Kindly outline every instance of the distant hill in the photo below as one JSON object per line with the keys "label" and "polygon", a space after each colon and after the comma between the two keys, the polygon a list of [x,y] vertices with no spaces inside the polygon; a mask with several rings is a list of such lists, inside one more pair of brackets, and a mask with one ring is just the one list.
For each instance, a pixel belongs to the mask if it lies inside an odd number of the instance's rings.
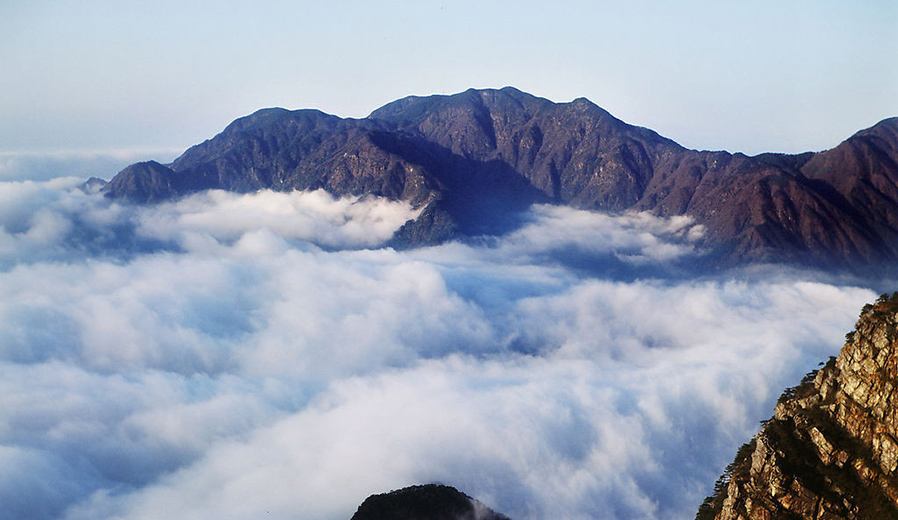
{"label": "distant hill", "polygon": [[560,104],[507,87],[497,90],[470,90],[454,95],[404,98],[384,106],[363,119],[344,119],[315,110],[265,109],[234,121],[215,137],[189,149],[169,165],[146,161],[124,168],[104,189],[109,196],[141,203],[156,202],[211,188],[243,192],[266,188],[284,190],[322,188],[336,195],[377,195],[423,207],[421,215],[398,230],[394,243],[405,246],[432,244],[459,237],[502,232],[514,226],[517,213],[536,201],[604,211],[647,210],[661,216],[689,215],[707,228],[704,242],[724,264],[759,261],[781,261],[830,266],[867,266],[898,260],[898,118],[887,119],[851,137],[833,149],[821,153],[748,155],[718,151],[692,151],[650,130],[625,123],[584,98]]}
{"label": "distant hill", "polygon": [[413,486],[383,494],[371,495],[361,505],[350,520],[510,520],[506,516],[496,513],[474,499],[449,486],[436,484]]}

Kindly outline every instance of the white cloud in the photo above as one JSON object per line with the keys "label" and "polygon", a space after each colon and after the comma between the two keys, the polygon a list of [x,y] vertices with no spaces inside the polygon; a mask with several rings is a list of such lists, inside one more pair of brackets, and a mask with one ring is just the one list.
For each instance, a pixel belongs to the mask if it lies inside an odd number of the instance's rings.
{"label": "white cloud", "polygon": [[704,234],[704,227],[694,223],[690,216],[677,216],[666,219],[660,219],[646,212],[630,212],[619,215],[611,215],[595,212],[582,211],[562,206],[541,205],[533,207],[531,223],[502,240],[501,244],[508,253],[531,253],[575,248],[594,253],[608,253],[632,262],[656,262],[669,261],[695,252],[691,245]]}
{"label": "white cloud", "polygon": [[416,217],[418,212],[405,203],[375,198],[344,197],[336,198],[322,190],[307,192],[275,192],[267,190],[245,195],[216,190],[197,194],[178,201],[159,205],[141,211],[139,218],[139,233],[154,238],[166,240],[185,240],[192,234],[205,234],[221,240],[234,239],[251,230],[266,229],[286,239],[309,240],[328,247],[346,247],[375,246],[386,242],[399,227],[407,221]]}
{"label": "white cloud", "polygon": [[[27,518],[157,518],[177,512],[178,518],[347,518],[367,495],[415,483],[442,480],[517,518],[663,518],[691,516],[738,445],[751,435],[781,390],[835,351],[871,291],[774,268],[702,279],[665,276],[667,266],[700,256],[694,245],[702,230],[687,219],[659,219],[643,213],[612,216],[546,206],[534,207],[525,226],[506,237],[476,245],[452,244],[404,252],[356,248],[377,246],[412,213],[407,207],[374,199],[335,199],[321,192],[241,195],[213,192],[149,208],[121,205],[73,190],[74,181],[0,183],[0,221],[8,247],[0,250],[0,414],[0,459],[23,478],[0,479],[0,515]],[[631,266],[640,276],[613,277]]]}
{"label": "white cloud", "polygon": [[[781,388],[831,353],[859,303],[872,296],[864,290],[835,288],[806,282],[759,284],[709,282],[681,285],[588,282],[557,295],[521,300],[515,321],[526,323],[557,349],[537,356],[498,353],[489,357],[458,353],[396,369],[373,368],[362,376],[335,379],[307,405],[245,439],[216,443],[201,460],[133,495],[105,500],[104,505],[126,518],[154,518],[166,510],[177,510],[182,518],[248,517],[265,509],[274,518],[345,518],[365,495],[417,482],[441,481],[456,484],[515,517],[549,518],[662,518],[688,516],[739,443],[752,433]],[[673,300],[683,311],[657,321],[644,318],[663,315]],[[353,355],[351,346],[335,341],[333,356]],[[89,508],[81,514],[89,518],[96,511]],[[552,326],[562,314],[567,322]],[[616,331],[600,330],[611,323]]]}

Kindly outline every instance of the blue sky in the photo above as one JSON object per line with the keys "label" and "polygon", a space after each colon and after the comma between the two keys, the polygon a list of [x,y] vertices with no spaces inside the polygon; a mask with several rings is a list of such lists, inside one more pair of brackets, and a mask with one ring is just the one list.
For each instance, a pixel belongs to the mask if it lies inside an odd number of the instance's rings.
{"label": "blue sky", "polygon": [[650,127],[693,148],[790,152],[831,147],[855,131],[898,113],[898,3],[887,1],[845,2],[830,1],[534,2],[322,2],[30,1],[4,0],[0,10],[0,151],[123,150],[180,149],[212,136],[234,118],[265,106],[314,107],[343,116],[361,117],[386,102],[405,95],[455,92],[471,87],[514,86],[559,102],[584,95],[628,122]]}

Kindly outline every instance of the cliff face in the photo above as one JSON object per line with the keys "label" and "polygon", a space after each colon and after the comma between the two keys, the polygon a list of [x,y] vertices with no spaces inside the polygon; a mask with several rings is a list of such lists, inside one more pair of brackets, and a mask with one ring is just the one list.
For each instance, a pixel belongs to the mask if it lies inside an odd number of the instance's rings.
{"label": "cliff face", "polygon": [[211,188],[235,191],[324,189],[336,195],[378,195],[428,208],[418,221],[409,223],[397,236],[397,244],[424,245],[460,236],[502,232],[513,222],[515,213],[538,201],[609,211],[646,210],[665,216],[689,214],[706,227],[707,245],[734,262],[771,260],[834,265],[865,265],[898,259],[898,118],[887,119],[823,153],[747,155],[736,153],[689,150],[650,130],[625,123],[584,98],[559,104],[508,87],[501,89],[470,90],[450,96],[407,97],[384,106],[363,119],[344,119],[315,110],[266,109],[236,120],[215,137],[187,150],[171,164],[141,163],[122,170],[105,189],[110,196],[138,202],[153,202]]}
{"label": "cliff face", "polygon": [[854,331],[848,334],[842,352],[818,371],[807,376],[799,386],[787,390],[779,400],[773,418],[766,422],[754,439],[743,447],[697,515],[697,519],[833,519],[844,518],[873,519],[898,518],[898,407],[894,401],[898,378],[898,297],[898,293],[890,297],[883,296],[875,304],[865,306]]}

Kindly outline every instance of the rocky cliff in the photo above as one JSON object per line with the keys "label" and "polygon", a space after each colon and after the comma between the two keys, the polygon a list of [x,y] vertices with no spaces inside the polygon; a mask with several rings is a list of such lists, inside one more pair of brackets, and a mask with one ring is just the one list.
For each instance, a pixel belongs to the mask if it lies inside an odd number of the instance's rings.
{"label": "rocky cliff", "polygon": [[422,245],[466,235],[501,232],[514,225],[516,213],[537,201],[605,211],[646,210],[664,216],[688,214],[707,227],[706,245],[732,261],[776,260],[829,265],[868,265],[898,259],[898,118],[887,119],[826,152],[794,155],[764,154],[752,157],[737,153],[689,150],[650,130],[625,123],[585,98],[559,104],[508,87],[501,89],[470,90],[450,96],[408,97],[388,104],[363,119],[344,119],[315,110],[265,109],[235,121],[213,138],[191,148],[169,165],[147,162],[130,166],[115,176],[105,189],[110,196],[138,202],[152,202],[212,188],[236,191],[311,189],[321,188],[338,195],[377,195],[408,202],[425,210],[397,234],[397,244]]}
{"label": "rocky cliff", "polygon": [[894,399],[898,381],[898,297],[897,293],[891,297],[883,296],[874,304],[865,306],[853,332],[847,335],[845,345],[837,358],[832,358],[819,370],[807,375],[800,385],[786,391],[777,404],[773,418],[765,422],[756,437],[742,448],[698,513],[697,519],[843,519],[898,519],[898,408]]}

